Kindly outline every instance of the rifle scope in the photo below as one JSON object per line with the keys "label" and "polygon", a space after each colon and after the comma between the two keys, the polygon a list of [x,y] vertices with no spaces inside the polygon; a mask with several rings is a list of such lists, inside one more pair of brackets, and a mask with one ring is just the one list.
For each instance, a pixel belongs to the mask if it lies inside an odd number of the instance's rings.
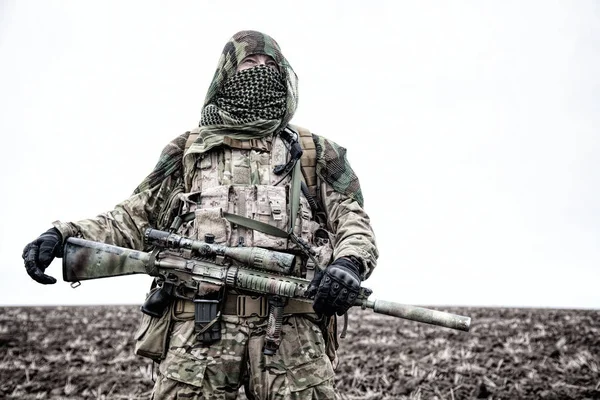
{"label": "rifle scope", "polygon": [[295,266],[296,256],[291,254],[269,250],[258,247],[230,247],[205,241],[196,240],[184,237],[173,233],[148,228],[145,232],[145,239],[146,243],[160,248],[176,250],[181,249],[187,249],[202,257],[206,257],[225,256],[245,265],[251,266],[253,268],[277,272],[282,274],[289,275]]}

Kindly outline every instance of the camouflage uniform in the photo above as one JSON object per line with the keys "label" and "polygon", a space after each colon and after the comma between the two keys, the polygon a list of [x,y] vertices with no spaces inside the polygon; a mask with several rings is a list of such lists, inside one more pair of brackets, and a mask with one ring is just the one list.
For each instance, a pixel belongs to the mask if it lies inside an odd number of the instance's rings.
{"label": "camouflage uniform", "polygon": [[224,316],[222,324],[222,340],[210,346],[204,346],[194,341],[194,333],[193,322],[176,322],[171,337],[170,349],[166,358],[160,365],[160,374],[156,382],[153,394],[155,399],[185,398],[208,399],[235,399],[241,382],[246,381],[246,393],[249,399],[328,399],[337,398],[333,384],[334,373],[330,360],[325,354],[324,340],[320,329],[309,319],[299,316],[290,316],[285,318],[283,326],[283,340],[275,356],[265,356],[262,351],[266,322],[264,318],[254,317],[241,318],[233,316]]}
{"label": "camouflage uniform", "polygon": [[[290,177],[282,179],[273,172],[273,167],[288,162],[290,156],[276,132],[287,125],[296,106],[295,76],[273,40],[265,35],[250,31],[246,36],[237,34],[226,46],[205,103],[206,108],[239,61],[249,54],[260,53],[269,55],[277,61],[287,82],[286,114],[275,124],[261,123],[260,133],[253,128],[230,135],[201,127],[199,138],[186,146],[190,133],[182,134],[166,146],[155,169],[138,187],[132,196],[108,212],[91,219],[66,223],[57,221],[53,224],[65,238],[75,236],[139,250],[144,250],[143,231],[149,227],[167,229],[176,214],[195,212],[195,218],[179,227],[178,233],[202,239],[205,233],[213,233],[217,243],[237,245],[242,237],[244,244],[300,253],[296,244],[229,223],[221,215],[225,211],[285,228],[288,214]],[[244,383],[248,398],[265,399],[328,399],[337,397],[333,382],[332,355],[327,353],[322,320],[315,314],[295,314],[285,316],[282,332],[282,342],[275,356],[265,356],[262,351],[267,320],[256,316],[223,315],[221,319],[221,340],[212,344],[203,344],[194,329],[193,314],[188,307],[174,307],[170,307],[171,321],[167,352],[159,367],[160,373],[153,392],[153,398],[205,398],[226,399],[235,398],[240,386]],[[316,152],[316,167],[319,201],[326,216],[326,225],[320,227],[306,197],[301,195],[299,213],[294,225],[294,233],[305,240],[319,255],[323,267],[338,257],[355,256],[364,262],[363,279],[367,278],[376,264],[377,250],[367,214],[363,210],[359,183],[345,157],[345,149],[322,137],[313,135]],[[316,229],[325,229],[330,237],[329,246],[316,243],[314,236]],[[299,269],[292,273],[302,276],[307,271]],[[264,134],[265,125],[273,132]]]}

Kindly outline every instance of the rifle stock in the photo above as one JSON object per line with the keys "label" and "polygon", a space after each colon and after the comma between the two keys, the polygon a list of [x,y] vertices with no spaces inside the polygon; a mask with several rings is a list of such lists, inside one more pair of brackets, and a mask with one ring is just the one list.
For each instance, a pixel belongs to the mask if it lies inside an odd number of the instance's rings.
{"label": "rifle stock", "polygon": [[134,274],[150,274],[150,258],[151,254],[139,251],[87,240],[78,238],[69,238],[66,242],[64,247],[63,262],[63,279],[68,282],[77,282],[83,280],[95,279]]}
{"label": "rifle stock", "polygon": [[[228,263],[221,257],[221,263],[214,263],[201,258],[185,257],[179,252],[166,252],[163,256],[159,250],[149,253],[76,238],[69,238],[65,245],[63,260],[63,279],[68,282],[72,282],[141,273],[161,277],[165,283],[180,285],[169,291],[179,297],[198,289],[200,281],[251,291],[256,293],[277,295],[308,302],[313,302],[304,295],[310,281],[302,278],[278,274],[271,271],[258,270]],[[371,290],[363,287],[356,301],[355,306],[372,309],[377,313],[463,331],[469,331],[471,319],[467,317],[430,309],[381,300],[368,300]],[[160,314],[163,310],[157,309],[156,314]],[[256,248],[246,248],[254,252]],[[161,297],[160,304],[165,303]]]}

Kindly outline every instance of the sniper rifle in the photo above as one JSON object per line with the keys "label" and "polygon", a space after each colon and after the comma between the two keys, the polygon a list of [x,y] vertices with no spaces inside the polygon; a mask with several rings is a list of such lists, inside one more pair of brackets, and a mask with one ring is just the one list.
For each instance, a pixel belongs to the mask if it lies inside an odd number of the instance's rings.
{"label": "sniper rifle", "polygon": [[[208,337],[214,340],[219,339],[218,322],[218,300],[208,300],[200,298],[201,285],[211,284],[221,288],[229,288],[247,291],[262,295],[269,295],[269,321],[265,342],[265,354],[273,355],[279,346],[283,307],[288,298],[306,302],[313,302],[305,293],[311,280],[289,275],[298,261],[296,255],[255,247],[231,247],[215,244],[213,235],[206,235],[205,241],[191,239],[169,232],[147,228],[145,232],[145,243],[155,248],[152,252],[144,252],[77,238],[69,238],[64,246],[63,267],[63,279],[76,288],[84,280],[133,274],[147,274],[156,278],[160,289],[153,291],[142,308],[143,313],[159,318],[174,297],[195,302],[196,329],[204,335],[212,333]],[[469,331],[471,318],[440,311],[383,300],[369,300],[372,291],[362,286],[354,305],[364,309],[369,308],[378,313],[464,331]],[[201,317],[208,315],[213,318]]]}

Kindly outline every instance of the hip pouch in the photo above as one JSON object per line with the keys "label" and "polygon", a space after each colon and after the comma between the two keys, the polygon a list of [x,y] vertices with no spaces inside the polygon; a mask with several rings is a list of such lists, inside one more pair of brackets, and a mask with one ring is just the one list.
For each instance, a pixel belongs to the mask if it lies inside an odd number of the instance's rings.
{"label": "hip pouch", "polygon": [[[172,323],[172,319],[171,304],[161,317],[156,318],[143,313],[141,318],[140,325],[135,335],[135,354],[144,357],[149,358],[158,363],[165,358],[167,350],[167,345]],[[148,298],[157,290],[160,290],[157,286],[150,291]]]}

